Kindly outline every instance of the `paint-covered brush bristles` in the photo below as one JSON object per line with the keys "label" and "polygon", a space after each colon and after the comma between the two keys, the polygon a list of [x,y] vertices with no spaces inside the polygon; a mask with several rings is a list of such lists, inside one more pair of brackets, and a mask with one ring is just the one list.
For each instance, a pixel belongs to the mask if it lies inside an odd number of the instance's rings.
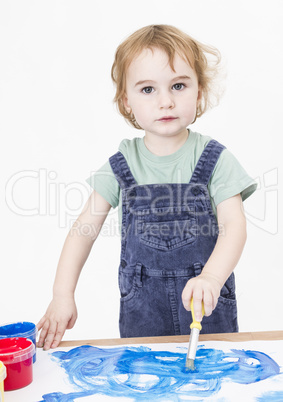
{"label": "paint-covered brush bristles", "polygon": [[186,371],[195,371],[195,368],[194,359],[187,358],[186,361],[186,366],[185,364]]}

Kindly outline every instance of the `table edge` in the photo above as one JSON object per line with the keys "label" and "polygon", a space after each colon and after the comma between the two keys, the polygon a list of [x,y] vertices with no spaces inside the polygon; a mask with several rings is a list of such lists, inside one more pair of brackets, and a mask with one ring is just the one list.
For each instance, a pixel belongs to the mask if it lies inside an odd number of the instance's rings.
{"label": "table edge", "polygon": [[[176,336],[153,337],[131,338],[125,338],[103,339],[79,340],[61,341],[58,347],[65,347],[85,345],[111,346],[115,345],[136,344],[166,343],[184,343],[189,341],[189,335],[178,335]],[[261,332],[247,332],[231,333],[219,334],[221,333],[213,334],[208,334],[200,335],[199,340],[202,341],[216,341],[235,342],[239,342],[259,340],[283,340],[283,331],[265,331]]]}

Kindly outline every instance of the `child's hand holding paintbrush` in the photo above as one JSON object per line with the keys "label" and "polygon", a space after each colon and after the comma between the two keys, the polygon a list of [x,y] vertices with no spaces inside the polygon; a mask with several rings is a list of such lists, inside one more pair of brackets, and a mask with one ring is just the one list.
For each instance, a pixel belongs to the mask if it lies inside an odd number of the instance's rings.
{"label": "child's hand holding paintbrush", "polygon": [[186,362],[186,368],[189,372],[195,370],[194,362],[198,343],[199,334],[202,328],[201,322],[204,315],[209,316],[216,306],[221,288],[220,283],[212,276],[203,273],[189,281],[184,289],[182,296],[184,307],[192,312],[192,320],[190,338]]}
{"label": "child's hand holding paintbrush", "polygon": [[[189,280],[186,285],[184,289],[182,294],[182,298],[183,304],[186,310],[191,311],[191,303],[192,297],[194,300],[193,304],[195,319],[200,322],[202,319],[203,315],[210,316],[215,308],[217,304],[220,293],[221,287],[223,286],[217,278],[213,275],[209,273],[204,272],[205,267],[200,275],[196,277]],[[205,314],[202,313],[203,306],[204,308]]]}

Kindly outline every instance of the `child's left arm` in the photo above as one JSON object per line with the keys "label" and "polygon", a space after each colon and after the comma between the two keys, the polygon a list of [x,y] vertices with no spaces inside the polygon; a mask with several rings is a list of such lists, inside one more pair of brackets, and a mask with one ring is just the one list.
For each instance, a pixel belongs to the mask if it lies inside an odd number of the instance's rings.
{"label": "child's left arm", "polygon": [[193,296],[194,302],[194,311],[196,319],[201,322],[202,300],[204,304],[205,315],[209,317],[216,306],[221,289],[228,278],[234,269],[240,257],[246,241],[246,221],[243,208],[241,195],[239,194],[220,203],[217,207],[217,211],[219,230],[218,238],[214,249],[210,257],[204,267],[200,275],[188,281],[183,291],[182,296],[184,307],[190,311],[190,301]]}

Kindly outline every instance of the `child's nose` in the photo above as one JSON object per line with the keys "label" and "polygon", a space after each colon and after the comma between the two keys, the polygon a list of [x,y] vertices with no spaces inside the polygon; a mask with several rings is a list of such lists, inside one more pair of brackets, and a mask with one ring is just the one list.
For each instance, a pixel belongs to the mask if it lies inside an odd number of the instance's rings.
{"label": "child's nose", "polygon": [[167,92],[164,92],[160,94],[159,100],[159,104],[160,108],[165,109],[169,109],[174,107],[173,95],[171,93]]}

